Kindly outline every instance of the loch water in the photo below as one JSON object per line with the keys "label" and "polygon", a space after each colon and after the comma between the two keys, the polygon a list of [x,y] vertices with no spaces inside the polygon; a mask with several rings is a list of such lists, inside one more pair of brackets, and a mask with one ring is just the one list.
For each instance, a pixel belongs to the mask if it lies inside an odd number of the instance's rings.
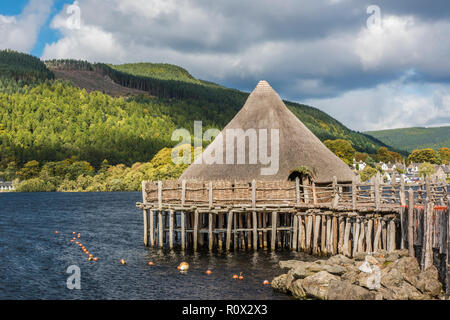
{"label": "loch water", "polygon": [[[280,260],[294,259],[311,260],[311,256],[286,250],[273,252],[260,250],[256,254],[252,251],[231,253],[200,251],[196,253],[189,250],[183,253],[178,250],[171,251],[147,248],[143,244],[143,229],[142,212],[134,206],[141,198],[141,192],[126,192],[122,193],[0,193],[0,299],[90,299],[186,300],[263,300],[290,299],[286,295],[274,292],[271,287],[263,284],[266,279],[270,281],[282,272],[278,264]],[[67,288],[67,279],[74,273],[67,273],[67,269],[74,265],[79,267],[81,290]],[[98,257],[98,262],[88,261],[88,257],[72,240],[72,232],[81,233],[80,241],[94,257]],[[190,263],[190,270],[183,274],[176,269],[182,260]],[[232,275],[242,273],[244,280],[233,280]],[[212,275],[205,275],[208,269],[212,270]],[[149,266],[148,261],[153,261],[155,266]],[[120,263],[121,259],[126,261],[125,266]]]}

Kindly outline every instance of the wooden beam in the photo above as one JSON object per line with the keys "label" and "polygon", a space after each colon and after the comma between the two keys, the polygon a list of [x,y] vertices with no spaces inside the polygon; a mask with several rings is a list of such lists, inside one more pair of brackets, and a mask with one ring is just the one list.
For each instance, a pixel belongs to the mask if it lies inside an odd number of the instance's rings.
{"label": "wooden beam", "polygon": [[298,216],[295,214],[294,213],[293,220],[293,234],[292,241],[291,250],[296,251],[297,251],[298,232]]}
{"label": "wooden beam", "polygon": [[173,250],[174,240],[174,212],[175,211],[171,210],[169,212],[169,246],[170,250]]}
{"label": "wooden beam", "polygon": [[414,243],[414,190],[409,188],[408,193],[408,248],[409,254],[412,258],[413,257],[415,256]]}
{"label": "wooden beam", "polygon": [[158,212],[158,242],[159,248],[163,249],[163,221],[162,212],[160,209]]}
{"label": "wooden beam", "polygon": [[199,213],[197,208],[194,213],[194,222],[193,239],[193,247],[194,251],[197,251],[198,241],[198,233],[199,217]]}
{"label": "wooden beam", "polygon": [[273,212],[272,213],[272,217],[271,224],[272,228],[271,235],[271,251],[275,251],[276,245],[277,224],[277,212],[275,211]]}
{"label": "wooden beam", "polygon": [[257,224],[258,226],[257,212],[255,211],[253,211],[253,246],[254,251],[257,251],[258,247],[258,241]]}
{"label": "wooden beam", "polygon": [[181,213],[181,249],[184,250],[185,250],[186,246],[186,242],[185,223],[185,213],[183,210]]}
{"label": "wooden beam", "polygon": [[154,210],[149,210],[149,215],[150,215],[149,219],[150,223],[150,243],[151,247],[154,247],[155,245],[155,237],[154,220]]}
{"label": "wooden beam", "polygon": [[209,251],[212,251],[213,249],[213,245],[214,241],[213,236],[213,213],[209,213],[208,230],[208,243]]}
{"label": "wooden beam", "polygon": [[226,251],[230,251],[231,237],[231,230],[233,222],[233,211],[228,212],[227,227],[226,246]]}

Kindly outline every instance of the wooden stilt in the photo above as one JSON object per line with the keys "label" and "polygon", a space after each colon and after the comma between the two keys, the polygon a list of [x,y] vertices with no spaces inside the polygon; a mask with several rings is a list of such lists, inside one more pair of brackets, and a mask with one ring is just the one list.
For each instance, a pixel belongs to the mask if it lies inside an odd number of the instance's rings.
{"label": "wooden stilt", "polygon": [[254,251],[257,251],[258,247],[258,246],[257,239],[258,241],[257,227],[258,223],[256,210],[252,213],[253,217],[253,247]]}
{"label": "wooden stilt", "polygon": [[154,247],[155,245],[155,235],[154,224],[155,226],[154,219],[154,210],[150,210],[149,212],[150,218],[149,216],[150,228],[150,243],[151,247]]}
{"label": "wooden stilt", "polygon": [[414,219],[414,192],[411,188],[408,191],[408,248],[409,254],[411,257],[415,257],[414,244],[414,224],[415,226]]}
{"label": "wooden stilt", "polygon": [[372,244],[372,235],[373,223],[373,219],[368,219],[367,223],[366,234],[366,251],[367,253],[371,253],[373,251]]}
{"label": "wooden stilt", "polygon": [[360,234],[360,220],[358,217],[354,223],[354,228],[355,226],[353,237],[353,249],[352,256],[355,256],[358,251],[358,242]]}
{"label": "wooden stilt", "polygon": [[351,254],[349,246],[350,240],[351,221],[350,218],[346,218],[345,224],[344,239],[342,249],[342,254],[348,256],[352,255]]}
{"label": "wooden stilt", "polygon": [[305,251],[306,245],[306,237],[305,222],[305,218],[300,215],[298,216],[299,234],[299,240],[300,250]]}
{"label": "wooden stilt", "polygon": [[238,238],[238,234],[237,232],[239,220],[239,213],[235,213],[233,217],[234,219],[233,223],[234,227],[233,234],[233,241],[234,251],[236,251],[237,250],[239,245]]}
{"label": "wooden stilt", "polygon": [[332,222],[333,238],[332,251],[332,255],[334,255],[338,253],[338,218],[334,216],[333,215]]}
{"label": "wooden stilt", "polygon": [[326,254],[326,242],[327,236],[326,221],[326,217],[324,214],[321,218],[321,224],[320,243],[320,252],[318,252],[322,255]]}
{"label": "wooden stilt", "polygon": [[433,265],[433,249],[432,244],[433,228],[433,224],[434,204],[428,197],[425,202],[424,221],[425,225],[424,230],[424,235],[423,240],[424,238],[422,253],[422,270],[426,270],[429,267]]}
{"label": "wooden stilt", "polygon": [[387,251],[388,250],[387,243],[387,228],[386,223],[384,219],[381,219],[381,237],[382,249]]}
{"label": "wooden stilt", "polygon": [[263,248],[266,249],[268,248],[267,229],[266,231],[267,221],[267,215],[264,209],[262,214],[263,218],[263,230],[264,228],[263,235]]}
{"label": "wooden stilt", "polygon": [[162,211],[158,211],[158,242],[159,248],[163,249],[163,222]]}
{"label": "wooden stilt", "polygon": [[293,232],[292,245],[291,250],[296,251],[297,251],[298,232],[298,216],[296,215],[294,215],[293,226]]}
{"label": "wooden stilt", "polygon": [[169,246],[170,250],[173,250],[174,238],[174,212],[175,211],[171,210],[169,212]]}
{"label": "wooden stilt", "polygon": [[273,212],[272,213],[272,217],[271,224],[272,228],[271,235],[271,251],[275,251],[276,246],[276,242],[277,224],[277,212],[275,211]]}
{"label": "wooden stilt", "polygon": [[319,254],[320,252],[319,245],[318,241],[320,236],[321,216],[319,215],[315,215],[315,219],[313,239],[313,254]]}
{"label": "wooden stilt", "polygon": [[199,213],[197,209],[196,209],[194,213],[194,221],[193,238],[193,247],[194,251],[197,251],[198,243],[198,237],[199,217]]}
{"label": "wooden stilt", "polygon": [[309,215],[305,217],[307,226],[306,227],[306,250],[309,254],[310,253],[312,248],[311,243],[312,230],[313,220],[311,215]]}
{"label": "wooden stilt", "polygon": [[339,217],[339,234],[338,253],[340,254],[344,254],[343,247],[344,249],[345,237],[345,231],[346,225],[345,218],[341,217]]}
{"label": "wooden stilt", "polygon": [[331,223],[332,225],[332,221],[330,216],[326,216],[326,239],[325,254],[329,254],[332,253],[332,243],[333,237],[332,228]]}
{"label": "wooden stilt", "polygon": [[228,213],[227,224],[227,228],[226,245],[226,250],[229,251],[230,251],[231,237],[231,232],[233,220],[233,211],[231,211]]}
{"label": "wooden stilt", "polygon": [[185,213],[183,210],[180,215],[181,215],[180,220],[181,218],[181,249],[184,250],[185,250],[186,246],[185,224]]}
{"label": "wooden stilt", "polygon": [[382,230],[382,224],[381,219],[378,219],[377,222],[377,226],[374,238],[374,251],[376,252],[380,250],[380,241]]}
{"label": "wooden stilt", "polygon": [[148,223],[149,225],[148,216],[148,210],[144,209],[143,212],[144,231],[144,246],[146,247],[148,246],[149,232],[149,228]]}
{"label": "wooden stilt", "polygon": [[358,245],[357,252],[364,252],[365,236],[366,231],[365,230],[366,224],[365,219],[361,219],[360,222],[360,234],[358,240]]}

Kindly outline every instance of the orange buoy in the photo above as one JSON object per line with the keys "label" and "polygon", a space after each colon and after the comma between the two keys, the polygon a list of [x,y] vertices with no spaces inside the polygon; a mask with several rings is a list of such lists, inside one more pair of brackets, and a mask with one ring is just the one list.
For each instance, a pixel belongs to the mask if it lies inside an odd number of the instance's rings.
{"label": "orange buoy", "polygon": [[59,232],[57,231],[55,231],[55,234],[59,234]]}
{"label": "orange buoy", "polygon": [[151,260],[148,264],[149,266],[153,266],[154,264]]}
{"label": "orange buoy", "polygon": [[207,275],[211,275],[212,273],[212,271],[211,270],[207,270],[206,273]]}
{"label": "orange buoy", "polygon": [[79,244],[79,242],[77,241],[74,243]]}
{"label": "orange buoy", "polygon": [[189,267],[189,264],[186,262],[182,262],[181,264],[180,262],[179,269],[180,271],[185,272],[183,271],[188,271]]}
{"label": "orange buoy", "polygon": [[121,264],[125,265],[126,263],[127,262],[123,259],[120,260]]}
{"label": "orange buoy", "polygon": [[96,257],[92,259],[96,262],[97,260],[98,262],[98,258]]}
{"label": "orange buoy", "polygon": [[262,283],[265,285],[269,285],[270,284],[268,280],[266,280]]}
{"label": "orange buoy", "polygon": [[74,242],[73,238],[71,241],[72,242]]}
{"label": "orange buoy", "polygon": [[93,257],[93,254],[89,254],[89,257]]}
{"label": "orange buoy", "polygon": [[180,265],[179,266],[178,264],[177,269],[180,270]]}
{"label": "orange buoy", "polygon": [[238,279],[239,277],[239,276],[235,274],[234,276],[233,274],[233,279]]}
{"label": "orange buoy", "polygon": [[239,280],[243,280],[245,278],[242,276],[243,275],[239,276]]}
{"label": "orange buoy", "polygon": [[94,258],[90,257],[89,256],[88,261],[92,261],[93,259]]}
{"label": "orange buoy", "polygon": [[75,233],[77,232],[72,232],[73,235],[77,234]]}
{"label": "orange buoy", "polygon": [[79,238],[81,238],[81,234],[79,232],[77,236]]}

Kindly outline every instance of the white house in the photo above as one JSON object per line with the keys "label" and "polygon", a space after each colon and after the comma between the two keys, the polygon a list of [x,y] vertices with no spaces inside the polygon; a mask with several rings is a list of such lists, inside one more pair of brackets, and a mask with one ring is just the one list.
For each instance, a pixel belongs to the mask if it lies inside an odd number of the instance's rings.
{"label": "white house", "polygon": [[15,189],[12,182],[6,182],[0,181],[0,192],[12,191],[15,190]]}

